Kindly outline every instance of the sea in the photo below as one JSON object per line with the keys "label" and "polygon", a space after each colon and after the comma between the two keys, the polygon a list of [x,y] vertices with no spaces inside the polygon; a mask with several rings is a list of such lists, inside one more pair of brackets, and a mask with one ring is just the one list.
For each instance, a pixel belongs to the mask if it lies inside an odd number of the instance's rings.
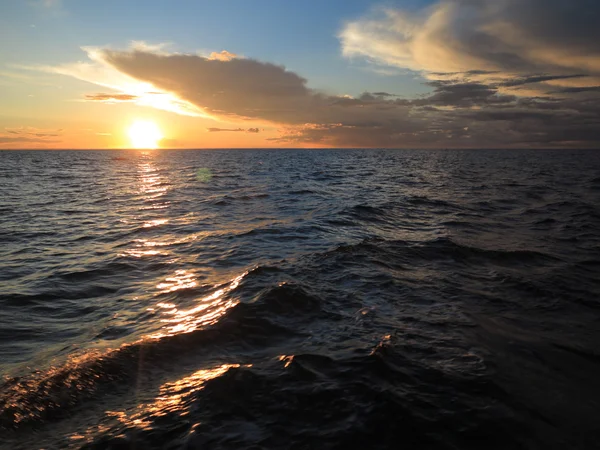
{"label": "sea", "polygon": [[600,152],[589,150],[287,150],[157,150],[97,151],[0,151],[0,448],[5,449],[545,449],[600,449]]}

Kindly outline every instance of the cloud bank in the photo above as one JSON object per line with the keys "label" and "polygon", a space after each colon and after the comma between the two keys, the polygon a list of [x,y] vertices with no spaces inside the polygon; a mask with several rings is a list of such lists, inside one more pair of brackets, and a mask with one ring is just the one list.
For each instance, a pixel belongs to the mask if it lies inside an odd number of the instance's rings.
{"label": "cloud bank", "polygon": [[[390,67],[416,71],[431,90],[428,95],[409,99],[373,88],[358,96],[334,96],[311,89],[304,77],[279,65],[240,57],[225,50],[208,56],[174,53],[138,45],[127,50],[86,49],[95,66],[63,66],[60,71],[112,89],[114,85],[106,81],[106,74],[147,86],[143,98],[149,98],[154,90],[203,115],[237,125],[233,128],[213,128],[208,131],[250,131],[266,125],[276,126],[281,132],[270,144],[358,147],[600,147],[600,26],[600,2],[589,0],[443,0],[422,11],[409,13],[400,9],[378,9],[365,17],[345,24],[339,35],[342,53],[349,58],[361,58],[385,70]],[[98,94],[87,96],[90,101],[140,101],[136,92],[120,88],[119,95]]]}
{"label": "cloud bank", "polygon": [[517,76],[530,77],[537,75],[539,79],[531,78],[530,83],[555,81],[559,84],[571,85],[574,78],[579,78],[574,82],[586,84],[597,83],[600,72],[600,29],[597,25],[600,14],[600,6],[596,0],[444,0],[417,14],[393,9],[379,9],[370,17],[347,23],[340,34],[343,54],[350,57],[361,56],[382,64],[424,72],[433,77],[442,74],[467,73],[488,79],[512,79]]}

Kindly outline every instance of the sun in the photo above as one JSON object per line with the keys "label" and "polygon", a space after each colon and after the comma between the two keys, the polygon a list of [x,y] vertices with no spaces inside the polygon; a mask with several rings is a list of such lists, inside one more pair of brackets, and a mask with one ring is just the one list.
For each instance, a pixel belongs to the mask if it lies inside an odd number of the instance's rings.
{"label": "sun", "polygon": [[159,141],[164,137],[155,122],[147,120],[137,120],[128,128],[128,134],[132,147],[139,149],[155,149],[159,147]]}

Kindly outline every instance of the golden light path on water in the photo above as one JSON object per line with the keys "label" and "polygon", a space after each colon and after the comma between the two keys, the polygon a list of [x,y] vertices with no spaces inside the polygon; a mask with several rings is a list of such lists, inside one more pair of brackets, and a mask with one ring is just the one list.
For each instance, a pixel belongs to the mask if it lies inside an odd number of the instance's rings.
{"label": "golden light path on water", "polygon": [[[189,333],[201,327],[213,324],[231,308],[237,304],[236,300],[226,298],[226,294],[235,289],[248,272],[246,271],[232,279],[225,285],[219,284],[214,286],[214,292],[199,299],[195,307],[184,309],[180,308],[174,303],[162,301],[146,308],[150,311],[158,310],[167,317],[160,320],[165,325],[161,330],[150,335],[150,338],[157,339],[182,333]],[[152,152],[143,152],[138,167],[139,190],[145,203],[144,210],[167,209],[170,203],[161,201],[161,197],[168,193],[169,185],[161,175],[153,160]],[[156,297],[172,294],[185,289],[192,289],[198,286],[196,275],[190,270],[179,268],[172,274],[156,285]],[[135,240],[136,248],[126,250],[125,255],[132,257],[139,258],[168,255],[168,251],[161,249],[171,245],[195,240],[196,236],[189,236],[173,241],[164,241],[159,238],[154,240],[140,239]],[[143,220],[142,228],[153,228],[168,224],[170,220],[164,217]],[[179,260],[174,259],[169,262],[175,265]]]}
{"label": "golden light path on water", "polygon": [[[192,308],[180,310],[174,304],[168,303],[159,303],[158,306],[166,310],[164,313],[172,317],[160,321],[168,324],[164,330],[151,336],[153,338],[161,338],[166,336],[192,332],[201,327],[211,325],[217,322],[227,311],[239,302],[233,299],[226,299],[226,294],[237,288],[242,279],[250,272],[246,271],[229,282],[229,284],[204,297],[198,301],[198,305]],[[175,277],[168,278],[169,283],[160,283],[157,288],[162,288],[162,293],[167,293],[186,288],[195,286],[196,282],[192,275],[183,270],[179,270]]]}
{"label": "golden light path on water", "polygon": [[[161,200],[169,191],[168,183],[162,177],[152,159],[150,152],[141,152],[140,157],[140,161],[137,166],[137,192],[139,193],[144,204],[140,209],[140,213],[147,211],[156,211],[170,208],[170,202]],[[149,241],[146,239],[138,239],[134,242],[137,244],[137,248],[127,250],[120,256],[131,256],[136,258],[140,258],[160,255],[164,255],[167,253],[151,247],[164,247],[172,244],[171,242]],[[141,225],[142,228],[149,229],[162,226],[169,223],[169,219],[163,217],[145,220]]]}
{"label": "golden light path on water", "polygon": [[[226,282],[212,285],[214,292],[197,299],[192,307],[182,308],[170,301],[151,302],[155,299],[175,294],[179,291],[197,288],[199,284],[195,273],[189,269],[177,268],[173,273],[154,285],[155,292],[145,299],[150,303],[147,310],[159,312],[163,316],[159,320],[162,325],[160,330],[136,342],[123,344],[122,348],[143,343],[147,340],[158,340],[185,333],[189,333],[203,327],[215,324],[231,308],[240,302],[235,299],[228,298],[228,294],[237,288],[249,271],[245,271]],[[105,411],[105,420],[86,430],[69,436],[74,445],[80,445],[86,440],[99,433],[108,431],[116,422],[127,426],[145,428],[152,426],[152,420],[170,413],[185,416],[192,400],[192,394],[203,388],[206,381],[219,377],[232,368],[242,367],[238,364],[223,364],[212,368],[199,370],[181,379],[165,383],[159,387],[157,396],[150,402],[142,402],[135,407],[120,411]],[[138,191],[144,203],[143,210],[154,210],[169,209],[169,203],[160,199],[168,193],[168,186],[152,159],[150,152],[143,152],[138,167]],[[121,256],[140,258],[148,258],[169,255],[167,246],[196,240],[197,234],[173,240],[166,240],[156,236],[152,239],[138,239],[134,241],[135,248],[126,250]],[[154,228],[169,223],[169,219],[160,217],[142,220],[141,228]],[[175,266],[179,260],[173,257],[169,262]],[[103,354],[104,358],[110,353],[120,349],[115,349]]]}
{"label": "golden light path on water", "polygon": [[229,369],[243,367],[252,367],[252,365],[228,364],[223,364],[209,369],[201,369],[188,376],[175,381],[163,383],[158,390],[158,394],[152,402],[142,403],[133,408],[120,411],[105,410],[105,417],[107,424],[100,423],[87,429],[83,432],[72,434],[69,438],[80,446],[83,441],[92,440],[97,434],[109,431],[111,427],[111,420],[130,428],[151,429],[153,425],[152,421],[172,413],[181,418],[189,414],[189,409],[192,405],[194,399],[193,394],[204,388],[205,383],[226,373]]}
{"label": "golden light path on water", "polygon": [[[152,423],[148,420],[149,416],[153,419],[175,412],[180,417],[186,416],[189,412],[186,403],[193,393],[198,391],[203,388],[205,383],[226,373],[229,369],[242,367],[240,364],[222,364],[222,365],[209,369],[198,370],[191,375],[175,381],[166,383],[160,386],[158,395],[153,402],[139,405],[134,411],[129,413],[124,411],[106,411],[107,417],[114,417],[124,425],[135,426],[139,428],[152,428]],[[251,365],[247,365],[243,367],[251,367]]]}

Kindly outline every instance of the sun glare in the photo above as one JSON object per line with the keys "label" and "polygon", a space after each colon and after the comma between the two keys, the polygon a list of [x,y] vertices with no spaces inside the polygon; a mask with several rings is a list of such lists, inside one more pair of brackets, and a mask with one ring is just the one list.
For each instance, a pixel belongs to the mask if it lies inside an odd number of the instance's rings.
{"label": "sun glare", "polygon": [[139,149],[154,149],[159,147],[159,142],[163,137],[163,136],[158,126],[154,122],[145,120],[137,120],[128,128],[128,134],[132,147]]}

